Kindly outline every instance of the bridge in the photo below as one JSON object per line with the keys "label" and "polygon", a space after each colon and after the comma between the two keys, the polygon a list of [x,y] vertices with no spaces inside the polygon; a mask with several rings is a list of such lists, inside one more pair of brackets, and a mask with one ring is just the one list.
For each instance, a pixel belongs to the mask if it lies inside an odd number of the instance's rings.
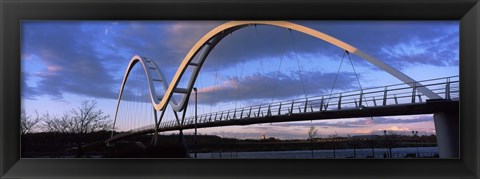
{"label": "bridge", "polygon": [[[198,41],[185,57],[170,83],[168,83],[158,65],[153,61],[145,57],[134,56],[129,63],[122,82],[116,109],[114,127],[111,138],[105,142],[112,143],[120,140],[140,135],[153,134],[152,142],[156,145],[158,133],[169,131],[180,131],[188,129],[192,129],[225,126],[315,120],[367,117],[386,116],[422,114],[434,114],[434,120],[440,157],[447,158],[458,157],[459,87],[459,76],[454,76],[418,81],[411,78],[392,67],[348,44],[328,35],[309,28],[288,22],[278,21],[232,21],[221,25],[209,32]],[[392,75],[404,83],[399,84],[335,93],[326,94],[297,99],[278,101],[257,105],[236,108],[186,117],[189,98],[194,88],[195,81],[206,58],[212,49],[228,34],[239,29],[258,24],[275,26],[298,31],[325,41],[344,50],[347,55],[353,54],[358,56]],[[153,108],[152,124],[134,127],[118,133],[117,120],[120,116],[121,101],[129,98],[124,94],[127,81],[136,65],[140,65],[141,73],[144,73],[148,95],[147,99]],[[179,87],[179,83],[188,68],[192,71],[186,87]],[[174,114],[174,120],[162,120],[167,110],[169,106]],[[180,101],[172,96],[180,96]],[[132,116],[132,120],[138,120],[136,116]],[[163,87],[163,91],[158,88]]]}

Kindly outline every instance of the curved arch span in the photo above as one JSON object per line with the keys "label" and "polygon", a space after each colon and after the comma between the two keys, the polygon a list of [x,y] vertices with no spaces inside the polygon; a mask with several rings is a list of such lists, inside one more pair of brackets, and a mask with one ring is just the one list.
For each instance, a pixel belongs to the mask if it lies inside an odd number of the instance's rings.
{"label": "curved arch span", "polygon": [[[252,25],[260,24],[263,25],[269,25],[287,28],[318,38],[358,56],[390,74],[403,82],[413,86],[417,82],[410,77],[379,60],[352,46],[340,40],[326,34],[304,26],[285,21],[231,21],[218,26],[207,33],[195,44],[182,61],[160,103],[155,103],[154,106],[156,110],[163,110],[166,106],[167,102],[169,102],[173,93],[182,93],[186,94],[181,99],[180,103],[172,106],[175,111],[181,111],[184,107],[186,102],[192,89],[200,68],[202,67],[204,61],[208,55],[208,54],[219,41],[225,37],[225,35],[242,28]],[[177,86],[185,71],[188,66],[195,66],[186,89],[178,89]],[[418,87],[417,89],[431,99],[437,99],[441,97],[425,87]],[[201,53],[198,62],[192,62],[194,57],[197,53]]]}
{"label": "curved arch span", "polygon": [[[114,122],[113,126],[115,127],[119,108],[122,96],[124,91],[124,87],[131,71],[136,64],[141,64],[142,68],[144,71],[147,79],[149,91],[150,93],[150,97],[152,104],[156,104],[160,102],[161,96],[160,98],[156,92],[154,82],[156,81],[161,83],[164,90],[168,89],[168,84],[162,72],[154,62],[150,60],[145,57],[141,57],[137,55],[136,55],[131,58],[131,59],[124,75],[121,86],[117,102],[117,104],[115,112]],[[176,105],[175,99],[171,99],[169,104]],[[156,74],[156,78],[152,77],[152,70]],[[146,64],[151,64],[149,65]]]}
{"label": "curved arch span", "polygon": [[[174,111],[179,112],[183,110],[191,93],[195,81],[202,66],[204,61],[212,49],[227,35],[239,29],[252,25],[269,25],[291,29],[314,37],[320,39],[345,50],[360,57],[395,77],[401,81],[412,86],[417,86],[417,91],[419,91],[431,99],[439,99],[441,97],[425,87],[418,87],[418,86],[422,86],[410,77],[379,60],[352,46],[342,41],[331,36],[307,27],[286,21],[231,21],[216,27],[203,36],[191,49],[182,61],[173,78],[168,86],[164,78],[162,84],[166,90],[161,99],[155,93],[154,87],[151,76],[145,66],[145,62],[138,56],[134,56],[130,62],[123,80],[119,96],[119,101],[123,91],[123,88],[128,77],[128,74],[131,69],[137,62],[141,62],[144,67],[149,82],[150,94],[152,103],[155,110],[162,111],[166,108],[168,102],[170,103]],[[185,71],[189,66],[194,67],[186,88],[176,88]],[[179,103],[175,102],[172,97],[174,93],[183,94],[183,95]],[[199,57],[197,61],[193,63],[193,59],[198,53]],[[153,61],[149,61],[155,65],[156,70],[161,76],[161,73]],[[117,104],[117,110],[119,102]]]}

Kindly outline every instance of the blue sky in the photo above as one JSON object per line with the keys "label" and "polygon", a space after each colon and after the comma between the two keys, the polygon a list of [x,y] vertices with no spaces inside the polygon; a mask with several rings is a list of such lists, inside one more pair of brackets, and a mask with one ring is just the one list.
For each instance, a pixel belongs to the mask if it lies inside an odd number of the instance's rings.
{"label": "blue sky", "polygon": [[[99,107],[113,118],[117,98],[122,78],[129,61],[135,55],[144,56],[154,60],[165,74],[167,79],[171,79],[183,58],[197,40],[210,30],[225,22],[221,21],[22,21],[22,105],[31,115],[35,109],[41,113],[61,114],[69,109],[78,106],[83,99],[94,99],[99,103]],[[244,28],[229,35],[216,46],[207,59],[195,84],[199,89],[200,113],[271,101],[326,94],[330,92],[343,54],[343,50],[325,42],[294,31],[271,26],[260,25]],[[381,60],[417,80],[445,77],[459,74],[459,34],[457,21],[293,21],[337,38]],[[434,133],[432,115],[419,115],[417,116],[405,116],[383,117],[373,120],[366,118],[240,126],[200,129],[198,132],[233,137],[254,137],[263,135],[285,138],[306,138],[308,128],[313,125],[320,129],[320,135],[339,134],[366,134],[386,129],[402,131],[417,130],[426,133]],[[363,88],[402,83],[395,78],[356,56],[351,58]],[[350,64],[343,62],[334,91],[358,90],[359,86]],[[192,114],[193,107],[189,107],[188,114]],[[171,119],[172,115],[167,113],[166,117]]]}

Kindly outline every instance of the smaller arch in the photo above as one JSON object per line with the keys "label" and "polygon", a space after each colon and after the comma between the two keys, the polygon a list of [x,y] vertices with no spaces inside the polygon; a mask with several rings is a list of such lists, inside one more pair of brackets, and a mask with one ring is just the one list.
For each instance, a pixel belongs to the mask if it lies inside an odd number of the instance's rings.
{"label": "smaller arch", "polygon": [[[156,104],[159,103],[163,96],[157,96],[155,88],[154,81],[159,81],[162,85],[162,86],[165,91],[168,87],[168,83],[163,74],[161,70],[160,70],[155,62],[145,57],[142,57],[138,55],[134,55],[131,59],[128,65],[122,81],[122,83],[120,87],[120,90],[117,101],[117,105],[115,111],[114,122],[113,126],[114,128],[112,132],[112,137],[115,130],[115,129],[119,107],[120,106],[121,98],[123,94],[125,85],[128,79],[129,75],[131,71],[135,65],[140,64],[142,65],[142,68],[145,73],[148,84],[149,91],[152,104]],[[153,66],[153,70],[157,75],[160,79],[153,79],[151,72],[148,65],[145,64],[149,63]],[[168,102],[171,104],[176,104],[176,102],[173,98]],[[176,113],[175,110],[174,113]]]}

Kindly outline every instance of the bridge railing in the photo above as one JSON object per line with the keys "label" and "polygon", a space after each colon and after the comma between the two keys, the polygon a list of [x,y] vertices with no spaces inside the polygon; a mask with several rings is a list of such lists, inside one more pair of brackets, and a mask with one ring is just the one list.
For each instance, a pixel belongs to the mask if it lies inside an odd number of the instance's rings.
{"label": "bridge railing", "polygon": [[[408,84],[398,84],[380,87],[368,88],[354,91],[350,91],[328,95],[323,95],[291,100],[278,101],[271,103],[226,110],[204,114],[197,115],[197,123],[207,123],[230,120],[244,120],[252,118],[259,118],[272,116],[289,115],[293,115],[302,113],[330,111],[369,107],[416,103],[424,103],[429,98],[417,90],[420,88],[428,88],[443,99],[451,99],[458,100],[459,96],[459,76],[452,76],[420,81]],[[160,128],[165,128],[179,126],[175,120],[171,120],[160,123]],[[195,116],[185,117],[184,125],[190,125],[195,123]],[[151,125],[131,130],[131,132],[153,129],[155,125]]]}
{"label": "bridge railing", "polygon": [[[426,87],[444,99],[458,99],[459,95],[459,76],[450,76],[452,77],[439,78],[414,82],[409,84],[398,84],[380,87],[368,88],[362,90],[350,91],[328,95],[315,96],[311,97],[292,100],[278,101],[271,103],[221,111],[205,114],[197,115],[197,122],[202,123],[229,120],[243,119],[283,115],[289,115],[301,113],[326,111],[377,106],[381,106],[416,103],[424,103],[428,98],[417,89]],[[193,124],[195,117],[191,116],[185,119],[185,125]],[[176,123],[171,123],[165,127],[172,127]]]}

